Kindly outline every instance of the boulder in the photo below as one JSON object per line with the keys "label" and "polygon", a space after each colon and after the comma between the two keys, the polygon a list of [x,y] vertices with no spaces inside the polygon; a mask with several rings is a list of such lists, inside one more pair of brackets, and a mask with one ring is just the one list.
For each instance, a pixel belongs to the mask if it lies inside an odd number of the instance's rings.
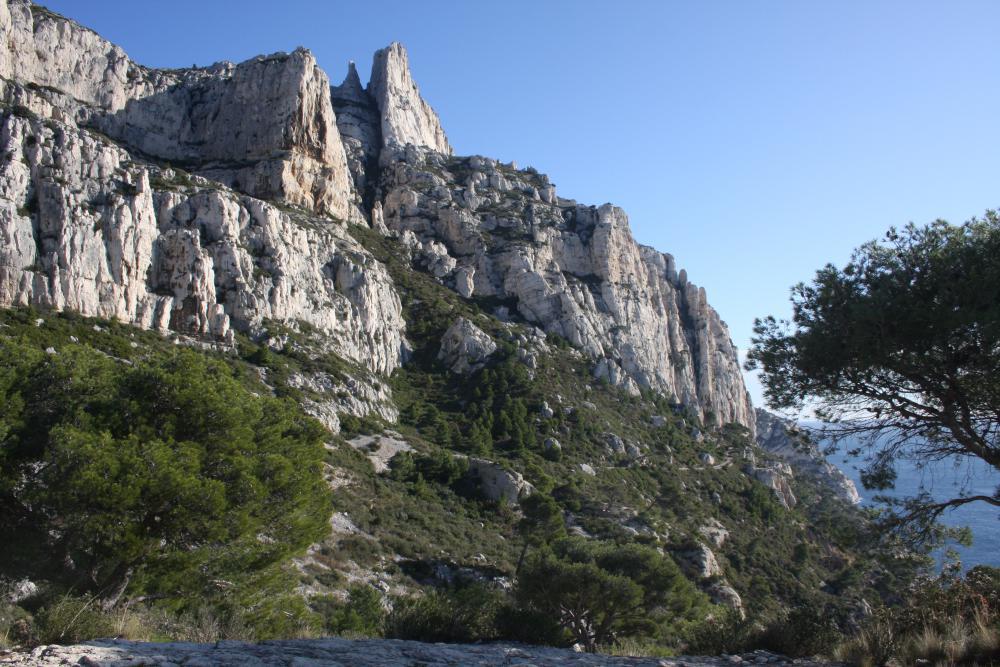
{"label": "boulder", "polygon": [[517,504],[520,499],[529,495],[535,491],[534,487],[519,473],[507,469],[495,462],[479,458],[468,458],[469,473],[478,484],[480,491],[484,497],[492,501],[510,504]]}
{"label": "boulder", "polygon": [[714,604],[725,606],[736,611],[742,620],[746,618],[742,599],[738,592],[727,582],[723,580],[709,585],[705,590]]}
{"label": "boulder", "polygon": [[699,544],[695,547],[677,553],[678,563],[688,577],[698,580],[708,579],[723,575],[722,569],[714,553],[707,546]]}
{"label": "boulder", "polygon": [[438,359],[444,363],[451,371],[457,374],[468,374],[480,368],[484,363],[497,349],[497,345],[491,337],[464,317],[460,317],[448,329],[442,337]]}
{"label": "boulder", "polygon": [[626,446],[624,440],[614,433],[605,433],[604,436],[606,449],[613,455],[624,455],[626,452]]}
{"label": "boulder", "polygon": [[711,518],[702,526],[697,531],[716,548],[722,547],[729,535],[729,531],[715,518]]}

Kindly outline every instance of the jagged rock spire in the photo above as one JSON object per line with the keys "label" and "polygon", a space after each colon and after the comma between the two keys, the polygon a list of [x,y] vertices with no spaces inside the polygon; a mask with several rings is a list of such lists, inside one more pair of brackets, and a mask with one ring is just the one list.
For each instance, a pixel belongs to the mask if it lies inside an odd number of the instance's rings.
{"label": "jagged rock spire", "polygon": [[357,104],[366,105],[370,104],[370,98],[361,83],[354,60],[348,62],[348,71],[346,76],[341,84],[332,88],[333,95],[340,100],[346,102],[352,102]]}
{"label": "jagged rock spire", "polygon": [[432,149],[449,155],[453,152],[437,115],[427,102],[423,100],[410,72],[407,53],[402,44],[394,42],[387,47],[376,52],[374,57],[368,91],[377,104],[380,114],[383,146],[411,144]]}

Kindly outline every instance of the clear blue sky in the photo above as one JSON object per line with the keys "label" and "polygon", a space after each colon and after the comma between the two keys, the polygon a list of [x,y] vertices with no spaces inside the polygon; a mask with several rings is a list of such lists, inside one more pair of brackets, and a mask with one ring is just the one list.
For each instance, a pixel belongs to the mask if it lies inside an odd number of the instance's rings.
{"label": "clear blue sky", "polygon": [[728,323],[738,347],[747,348],[754,316],[789,314],[788,288],[828,262],[843,264],[854,247],[892,226],[941,218],[957,223],[1000,204],[1000,39],[1000,2],[738,1],[391,2],[217,1],[51,0],[45,4],[116,41],[137,61],[152,66],[183,66],[241,59],[303,45],[311,49],[334,83],[341,81],[352,58],[366,80],[373,51],[396,39],[407,45],[416,81],[437,112],[458,154],[484,154],[533,166],[551,175],[561,195],[596,204],[610,201],[626,209],[637,239],[674,255]]}

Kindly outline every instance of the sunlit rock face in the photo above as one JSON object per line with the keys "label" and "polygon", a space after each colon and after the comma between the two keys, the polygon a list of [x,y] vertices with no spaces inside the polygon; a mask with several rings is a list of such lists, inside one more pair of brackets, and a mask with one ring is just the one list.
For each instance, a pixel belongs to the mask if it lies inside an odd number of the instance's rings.
{"label": "sunlit rock face", "polygon": [[756,411],[757,429],[757,444],[764,450],[789,464],[797,473],[811,475],[822,481],[825,487],[831,489],[837,497],[852,504],[860,504],[861,498],[854,483],[839,468],[827,461],[817,445],[809,440],[793,421],[782,418],[759,407]]}
{"label": "sunlit rock face", "polygon": [[121,320],[142,326],[231,341],[233,328],[248,332],[261,331],[269,320],[307,323],[327,336],[338,353],[377,372],[389,372],[398,365],[404,325],[398,295],[385,269],[348,235],[344,226],[283,210],[267,202],[221,188],[204,179],[184,180],[175,172],[133,162],[127,150],[84,130],[57,122],[8,114],[0,122],[0,150],[13,157],[0,166],[0,301],[4,305],[39,305]]}
{"label": "sunlit rock face", "polygon": [[595,378],[635,393],[645,387],[665,394],[690,407],[710,424],[739,423],[753,430],[754,416],[727,327],[707,302],[705,291],[688,281],[685,271],[677,270],[673,257],[634,242],[624,210],[607,204],[596,208],[558,197],[547,177],[532,170],[520,170],[484,157],[457,158],[411,145],[404,149],[383,149],[380,187],[382,219],[387,230],[410,247],[418,263],[467,298],[487,298],[509,302],[509,309],[548,332],[565,338],[592,358]]}
{"label": "sunlit rock face", "polygon": [[2,139],[7,158],[0,167],[0,230],[3,234],[0,302],[48,305],[228,341],[235,330],[261,333],[268,322],[305,323],[328,338],[331,349],[375,372],[389,372],[400,363],[405,331],[397,292],[385,269],[351,237],[346,222],[365,224],[399,239],[416,264],[465,298],[496,304],[498,316],[518,318],[567,341],[591,359],[594,379],[636,393],[645,388],[662,393],[712,425],[736,422],[753,430],[755,420],[726,325],[671,256],[635,243],[624,211],[609,204],[594,208],[560,197],[546,175],[481,157],[455,158],[439,119],[414,83],[405,49],[396,42],[376,53],[366,88],[352,65],[342,84],[334,87],[307,50],[180,70],[153,70],[132,62],[121,49],[77,24],[21,0],[0,0],[0,71],[4,108]]}
{"label": "sunlit rock face", "polygon": [[240,64],[221,62],[206,68],[163,70],[147,68],[132,62],[122,50],[90,30],[22,0],[12,0],[0,7],[0,26],[8,37],[0,54],[0,76],[60,91],[76,102],[76,122],[93,127],[147,156],[170,162],[259,198],[276,199],[344,219],[351,217],[354,198],[347,162],[331,103],[329,80],[308,50],[299,49],[290,54],[263,55]]}
{"label": "sunlit rock face", "polygon": [[409,144],[419,147],[425,147],[443,154],[452,154],[452,149],[442,128],[438,116],[422,97],[411,75],[407,53],[402,44],[395,42],[375,53],[368,90],[377,105],[380,115],[383,145],[404,147]]}

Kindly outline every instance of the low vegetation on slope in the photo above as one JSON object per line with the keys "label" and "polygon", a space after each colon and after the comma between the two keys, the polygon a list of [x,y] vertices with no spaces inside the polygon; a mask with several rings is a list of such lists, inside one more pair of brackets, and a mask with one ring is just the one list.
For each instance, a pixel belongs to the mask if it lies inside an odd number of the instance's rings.
{"label": "low vegetation on slope", "polygon": [[[158,639],[262,638],[340,634],[455,641],[506,639],[656,654],[685,648],[711,653],[763,647],[794,654],[829,652],[858,621],[863,604],[892,600],[920,567],[920,558],[890,556],[876,546],[861,512],[831,499],[828,490],[804,477],[792,482],[797,504],[790,506],[746,471],[747,456],[765,458],[739,426],[706,431],[697,418],[655,394],[632,396],[591,379],[589,364],[565,342],[493,316],[498,304],[465,300],[408,264],[393,241],[358,227],[351,231],[388,267],[402,295],[412,354],[390,381],[399,422],[341,414],[342,433],[333,435],[301,409],[316,397],[293,378],[314,372],[344,379],[360,370],[325,349],[305,324],[269,325],[271,337],[217,350],[111,322],[25,309],[0,312],[3,459],[0,470],[5,550],[0,568],[10,589],[21,587],[18,605],[0,612],[0,629],[9,642],[72,641],[113,634]],[[437,357],[444,332],[462,316],[497,341],[496,351],[469,375],[455,374]],[[483,460],[531,485],[526,498],[491,497],[469,466]],[[403,441],[409,446],[376,470],[364,434]],[[720,587],[740,592],[743,612],[721,606]]]}
{"label": "low vegetation on slope", "polygon": [[[663,654],[682,647],[707,652],[765,647],[796,654],[829,650],[856,621],[859,605],[890,599],[921,565],[920,559],[891,557],[876,547],[860,514],[805,477],[792,482],[798,503],[790,507],[745,470],[748,456],[765,458],[739,426],[706,431],[697,418],[653,393],[634,397],[592,379],[590,365],[565,342],[493,315],[498,304],[465,300],[408,264],[396,243],[360,227],[351,230],[388,268],[402,296],[412,354],[390,380],[399,423],[341,413],[342,433],[332,435],[301,410],[316,397],[294,377],[317,372],[341,379],[360,371],[327,350],[307,325],[270,325],[267,340],[237,339],[236,348],[215,350],[111,322],[24,309],[0,312],[3,365],[3,528],[6,550],[0,568],[10,587],[26,587],[0,620],[9,642],[71,641],[106,635],[205,640],[346,634],[451,641],[511,640]],[[442,334],[462,316],[496,340],[497,350],[468,375],[453,374],[438,357]],[[469,466],[483,460],[529,483],[534,493],[520,499],[491,497]],[[409,445],[378,472],[361,435],[386,436]],[[711,603],[726,586],[742,594],[742,612]]]}

